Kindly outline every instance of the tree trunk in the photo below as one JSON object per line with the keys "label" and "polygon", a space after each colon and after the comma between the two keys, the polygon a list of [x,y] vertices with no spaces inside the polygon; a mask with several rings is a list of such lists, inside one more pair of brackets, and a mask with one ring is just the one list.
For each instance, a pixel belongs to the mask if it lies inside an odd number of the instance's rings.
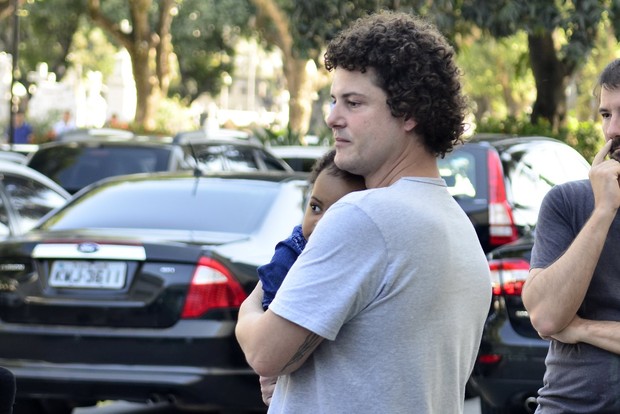
{"label": "tree trunk", "polygon": [[298,135],[301,141],[308,131],[312,110],[312,100],[311,98],[313,90],[312,86],[313,82],[306,69],[309,60],[288,58],[284,65],[285,75],[290,96],[289,107],[289,129]]}
{"label": "tree trunk", "polygon": [[533,106],[531,118],[533,123],[537,122],[541,119],[547,120],[555,131],[564,124],[566,117],[566,90],[569,78],[567,68],[564,62],[558,59],[556,51],[551,33],[546,32],[538,35],[529,34],[528,38],[530,62],[535,80],[537,91],[537,95],[536,100]]}
{"label": "tree trunk", "polygon": [[294,42],[290,28],[290,19],[273,0],[252,0],[259,13],[268,17],[275,29],[275,33],[265,30],[262,35],[269,37],[269,41],[277,46],[283,54],[284,75],[287,82],[287,89],[290,95],[289,108],[289,130],[301,139],[308,132],[312,109],[312,96],[314,79],[311,78],[306,70],[307,59],[301,59],[295,56],[294,49]]}
{"label": "tree trunk", "polygon": [[133,74],[136,86],[136,96],[137,106],[134,122],[148,131],[153,131],[156,126],[155,118],[161,99],[167,95],[170,79],[170,72],[169,61],[172,49],[172,42],[170,34],[170,28],[172,20],[171,9],[174,4],[174,0],[159,0],[159,17],[155,31],[150,27],[149,14],[152,7],[152,0],[129,0],[132,29],[130,33],[121,32],[119,25],[102,15],[99,0],[89,0],[88,6],[91,19],[118,40],[128,51],[131,57]]}

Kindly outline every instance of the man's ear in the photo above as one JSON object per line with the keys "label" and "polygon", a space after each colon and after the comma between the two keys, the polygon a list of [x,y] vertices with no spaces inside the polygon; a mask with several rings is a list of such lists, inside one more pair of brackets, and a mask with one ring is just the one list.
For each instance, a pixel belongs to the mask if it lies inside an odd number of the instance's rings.
{"label": "man's ear", "polygon": [[414,129],[417,124],[417,121],[411,117],[404,120],[404,127],[406,132],[410,132]]}

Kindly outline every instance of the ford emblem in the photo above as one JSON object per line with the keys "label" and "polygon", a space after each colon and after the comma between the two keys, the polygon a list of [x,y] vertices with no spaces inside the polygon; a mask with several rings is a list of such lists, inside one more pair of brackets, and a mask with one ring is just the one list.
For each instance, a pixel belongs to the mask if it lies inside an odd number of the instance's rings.
{"label": "ford emblem", "polygon": [[88,243],[82,243],[78,244],[77,249],[79,252],[84,253],[92,253],[97,252],[100,248],[98,244],[90,242],[86,242]]}

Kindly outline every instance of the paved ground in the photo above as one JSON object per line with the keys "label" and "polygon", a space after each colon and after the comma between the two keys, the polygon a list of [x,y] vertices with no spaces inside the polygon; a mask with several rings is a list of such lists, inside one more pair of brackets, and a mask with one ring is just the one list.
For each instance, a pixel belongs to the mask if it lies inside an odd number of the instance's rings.
{"label": "paved ground", "polygon": [[[172,414],[193,413],[189,411],[181,411],[173,408],[169,408],[165,405],[155,404],[157,405],[148,405],[124,402],[110,402],[97,407],[74,409],[73,414]],[[464,414],[480,414],[480,405],[478,397],[466,401],[465,403]]]}

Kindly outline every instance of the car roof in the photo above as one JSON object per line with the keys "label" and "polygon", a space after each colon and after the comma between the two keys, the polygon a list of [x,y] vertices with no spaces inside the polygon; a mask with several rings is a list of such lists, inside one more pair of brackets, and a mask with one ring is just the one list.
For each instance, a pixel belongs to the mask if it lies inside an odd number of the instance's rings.
{"label": "car roof", "polygon": [[110,128],[78,128],[70,130],[64,132],[57,137],[55,141],[64,141],[87,140],[97,137],[127,139],[134,137],[136,135],[131,131],[122,129]]}
{"label": "car roof", "polygon": [[331,149],[331,147],[323,146],[310,146],[292,145],[290,146],[272,146],[266,147],[269,149],[275,154],[280,157],[291,158],[319,158],[326,153]]}
{"label": "car roof", "polygon": [[174,142],[181,142],[188,139],[226,139],[231,138],[235,139],[250,140],[253,138],[248,132],[232,129],[221,128],[219,129],[202,129],[191,131],[185,131],[177,133],[174,137]]}
{"label": "car roof", "polygon": [[89,191],[91,187],[101,186],[108,183],[133,181],[162,181],[178,179],[193,179],[195,180],[221,178],[219,179],[238,179],[277,182],[298,181],[307,182],[307,174],[301,172],[293,171],[267,170],[269,171],[210,171],[198,173],[196,171],[182,170],[180,171],[165,171],[145,173],[140,173],[122,176],[109,176],[84,187],[77,192],[76,195]]}
{"label": "car roof", "polygon": [[159,147],[166,146],[189,145],[193,143],[197,143],[213,145],[218,145],[231,144],[241,146],[257,148],[263,148],[262,144],[255,142],[237,138],[209,138],[197,136],[178,138],[177,137],[153,135],[135,135],[129,138],[113,136],[94,136],[88,139],[71,140],[63,141],[55,141],[42,144],[39,146],[39,150],[48,148],[68,146],[79,147],[96,145],[103,146],[157,146]]}
{"label": "car roof", "polygon": [[41,173],[23,164],[14,162],[12,161],[0,160],[0,172],[21,175],[34,179],[42,183],[56,192],[61,194],[67,199],[71,197],[70,193],[48,177]]}
{"label": "car roof", "polygon": [[563,142],[554,138],[543,136],[534,136],[536,135],[528,136],[520,136],[511,134],[493,133],[479,133],[465,140],[466,144],[470,143],[485,144],[491,145],[496,147],[531,142]]}
{"label": "car roof", "polygon": [[148,180],[148,179],[159,180],[167,177],[172,178],[195,178],[193,179],[208,178],[243,179],[269,181],[275,182],[295,180],[307,180],[307,174],[295,171],[268,170],[266,171],[207,171],[197,174],[195,171],[183,170],[181,171],[165,171],[133,174],[129,176],[113,176],[103,179],[107,181]]}

